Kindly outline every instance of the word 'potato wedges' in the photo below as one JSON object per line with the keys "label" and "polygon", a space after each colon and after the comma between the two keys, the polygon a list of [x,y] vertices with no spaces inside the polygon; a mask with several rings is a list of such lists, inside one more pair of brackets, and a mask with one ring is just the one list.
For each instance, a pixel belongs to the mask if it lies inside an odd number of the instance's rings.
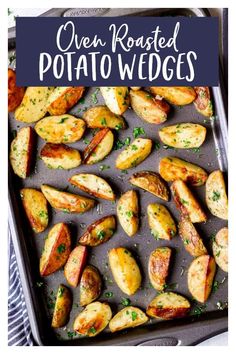
{"label": "word 'potato wedges'", "polygon": [[139,225],[138,212],[139,212],[138,199],[137,193],[133,190],[131,190],[124,193],[119,200],[117,206],[117,213],[119,221],[123,229],[129,237],[134,236],[138,229]]}
{"label": "word 'potato wedges'", "polygon": [[138,308],[133,306],[127,306],[121,310],[113,317],[109,323],[109,327],[112,333],[113,332],[114,332],[129,328],[131,328],[139,326],[147,322],[148,318],[144,312]]}

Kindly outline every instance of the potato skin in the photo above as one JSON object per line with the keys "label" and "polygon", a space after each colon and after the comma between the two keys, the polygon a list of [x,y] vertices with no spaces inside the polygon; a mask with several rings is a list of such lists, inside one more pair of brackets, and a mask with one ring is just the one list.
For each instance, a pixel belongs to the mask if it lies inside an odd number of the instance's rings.
{"label": "potato skin", "polygon": [[211,99],[210,91],[209,87],[194,87],[195,93],[196,91],[197,96],[193,103],[198,112],[202,114],[204,116],[209,117],[213,116],[213,107]]}
{"label": "potato skin", "polygon": [[111,151],[113,146],[114,140],[114,136],[110,129],[108,128],[104,128],[99,131],[93,138],[90,143],[86,148],[83,155],[84,157],[84,163],[87,164],[94,164],[104,159]]}
{"label": "potato skin", "polygon": [[49,97],[47,103],[47,110],[50,114],[51,116],[56,115],[61,115],[65,113],[71,108],[75,105],[82,96],[85,88],[83,87],[56,87]]}
{"label": "potato skin", "polygon": [[169,240],[176,235],[177,230],[176,227],[175,223],[171,215],[165,206],[160,204],[154,203],[148,205],[147,210],[149,227],[150,227],[152,235],[157,239],[162,239]]}
{"label": "potato skin", "polygon": [[148,318],[143,311],[136,307],[132,306],[127,306],[121,310],[113,317],[109,323],[109,327],[111,332],[114,332],[129,328],[131,328],[139,326],[147,322]]}
{"label": "potato skin", "polygon": [[121,115],[128,109],[130,101],[128,87],[123,87],[119,86],[121,87],[100,87],[100,90],[103,97],[107,106],[112,112],[116,114]]}
{"label": "potato skin", "polygon": [[79,151],[63,144],[56,144],[49,143],[45,144],[40,153],[41,158],[47,166],[48,168],[57,169],[71,169],[77,167],[81,164],[81,157]]}
{"label": "potato skin", "polygon": [[83,117],[83,118],[86,122],[88,127],[91,128],[101,128],[101,129],[106,127],[112,129],[120,130],[121,129],[125,129],[126,125],[125,121],[122,116],[115,114],[109,110],[109,108],[105,106],[96,106],[88,109],[84,112]]}
{"label": "potato skin", "polygon": [[85,245],[92,246],[92,247],[100,245],[103,243],[107,242],[113,235],[115,231],[116,227],[116,221],[114,216],[113,215],[109,215],[97,220],[90,225],[85,232],[81,237],[79,240],[80,244]]}
{"label": "potato skin", "polygon": [[72,304],[72,295],[69,289],[65,286],[61,284],[60,284],[58,288],[55,305],[53,315],[52,322],[51,326],[54,328],[59,328],[65,326],[68,321],[69,317],[69,314],[71,310]]}
{"label": "potato skin", "polygon": [[228,228],[225,227],[218,231],[216,235],[212,245],[213,253],[215,260],[217,264],[223,271],[228,272]]}
{"label": "potato skin", "polygon": [[12,69],[8,68],[8,112],[13,112],[20,104],[23,98],[25,92],[25,88],[16,86],[16,73]]}
{"label": "potato skin", "polygon": [[228,220],[228,199],[227,197],[225,184],[223,174],[220,170],[216,170],[211,173],[210,174],[207,180],[206,185],[206,203],[208,208],[213,215],[224,220]]}
{"label": "potato skin", "polygon": [[150,87],[150,91],[155,95],[161,96],[162,97],[166,99],[169,103],[180,106],[185,105],[192,103],[195,99],[196,98],[196,94],[195,90],[191,87]]}
{"label": "potato skin", "polygon": [[126,233],[127,235],[131,237],[135,235],[135,234],[138,230],[139,224],[138,211],[139,213],[138,198],[137,193],[133,190],[131,190],[124,193],[119,200],[117,204],[117,213],[119,221],[123,229]]}
{"label": "potato skin", "polygon": [[119,154],[116,160],[116,168],[123,170],[135,167],[138,165],[148,157],[151,152],[152,146],[152,140],[150,139],[137,138],[124,150]]}
{"label": "potato skin", "polygon": [[81,245],[77,245],[72,251],[69,256],[64,268],[64,274],[67,281],[69,285],[73,287],[77,287],[78,284],[82,275],[83,269],[84,269],[87,257],[87,250],[86,246]]}
{"label": "potato skin", "polygon": [[97,299],[100,296],[101,292],[102,282],[100,274],[97,268],[93,267],[95,266],[87,265],[89,266],[86,266],[83,272],[80,283],[80,304],[81,306],[85,306]]}
{"label": "potato skin", "polygon": [[148,269],[149,278],[152,285],[157,291],[161,291],[163,290],[166,283],[166,279],[168,275],[169,268],[172,250],[168,247],[161,247],[156,249],[151,253],[151,254],[149,258]]}

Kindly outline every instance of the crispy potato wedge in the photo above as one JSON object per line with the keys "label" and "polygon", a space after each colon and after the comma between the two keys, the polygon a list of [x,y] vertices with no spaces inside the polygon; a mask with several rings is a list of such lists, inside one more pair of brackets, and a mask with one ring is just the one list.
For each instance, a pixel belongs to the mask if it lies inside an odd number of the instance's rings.
{"label": "crispy potato wedge", "polygon": [[60,284],[58,288],[55,305],[53,315],[52,322],[51,326],[54,328],[58,328],[62,327],[66,325],[69,319],[69,315],[71,310],[72,304],[72,295],[69,289],[65,286],[61,284]]}
{"label": "crispy potato wedge", "polygon": [[203,255],[198,257],[192,261],[188,270],[188,288],[193,297],[198,301],[202,303],[206,302],[210,294],[215,273],[216,269],[216,264],[214,258],[208,255]]}
{"label": "crispy potato wedge", "polygon": [[155,95],[160,96],[166,99],[169,103],[180,106],[189,104],[193,102],[197,96],[195,90],[191,87],[150,87],[151,92]]}
{"label": "crispy potato wedge", "polygon": [[119,154],[116,160],[116,168],[123,170],[135,167],[138,165],[148,157],[151,152],[152,146],[152,139],[137,138],[124,150]]}
{"label": "crispy potato wedge", "polygon": [[151,302],[148,306],[146,313],[150,316],[156,318],[166,320],[177,318],[185,317],[188,313],[190,310],[191,305],[187,299],[181,295],[171,292],[165,292],[167,293],[162,293],[156,296]]}
{"label": "crispy potato wedge", "polygon": [[69,179],[69,182],[73,185],[90,194],[96,197],[103,199],[112,201],[115,200],[115,195],[112,189],[108,183],[104,179],[93,174],[85,173],[81,173],[73,176]]}
{"label": "crispy potato wedge", "polygon": [[85,88],[83,87],[56,87],[53,91],[48,98],[47,105],[47,110],[50,114],[52,116],[62,115],[64,114],[71,108],[75,105],[82,96]]}
{"label": "crispy potato wedge", "polygon": [[63,144],[58,144],[46,143],[42,149],[40,153],[41,158],[47,166],[48,168],[55,169],[65,169],[67,170],[78,167],[81,163],[81,157],[79,151]]}
{"label": "crispy potato wedge", "polygon": [[13,112],[20,104],[23,98],[25,92],[25,88],[16,86],[16,75],[15,71],[9,68],[8,69],[8,112]]}
{"label": "crispy potato wedge", "polygon": [[58,116],[49,116],[42,119],[35,125],[35,130],[38,135],[47,142],[52,143],[58,144],[63,143],[73,143],[81,139],[83,135],[86,128],[86,124],[85,124],[84,120],[80,119],[68,114]]}
{"label": "crispy potato wedge", "polygon": [[130,251],[122,247],[118,247],[120,248],[115,248],[111,249],[108,253],[109,262],[112,273],[117,285],[125,294],[129,295],[133,295],[137,291],[141,284],[141,275],[140,270],[133,256]]}
{"label": "crispy potato wedge", "polygon": [[114,233],[116,229],[116,221],[114,216],[113,215],[109,215],[97,220],[90,225],[85,232],[81,237],[79,240],[80,244],[84,245],[93,246],[97,246],[106,242],[111,238]]}
{"label": "crispy potato wedge", "polygon": [[162,291],[164,288],[166,284],[166,279],[168,275],[169,268],[172,250],[168,247],[161,247],[156,249],[151,253],[151,254],[149,258],[148,269],[149,278],[152,285],[157,291]]}
{"label": "crispy potato wedge", "polygon": [[223,173],[219,170],[218,170],[211,172],[206,182],[206,202],[207,206],[211,213],[219,218],[226,220],[228,220],[228,200],[226,192],[226,188],[224,180]]}
{"label": "crispy potato wedge", "polygon": [[109,323],[109,327],[111,332],[116,332],[124,329],[137,327],[147,322],[148,321],[148,317],[146,315],[143,311],[136,307],[131,306],[127,306],[121,310],[113,317]]}
{"label": "crispy potato wedge", "polygon": [[215,260],[217,264],[223,271],[228,272],[228,228],[225,227],[218,231],[216,235],[212,245],[213,253]]}
{"label": "crispy potato wedge", "polygon": [[80,304],[81,306],[85,306],[97,299],[100,295],[101,292],[102,282],[100,274],[97,268],[93,267],[95,266],[87,265],[89,266],[86,266],[83,272],[80,283]]}
{"label": "crispy potato wedge", "polygon": [[47,237],[46,237],[44,246],[42,254],[40,260],[40,272],[41,276],[45,276],[49,275],[53,273],[62,267],[66,262],[69,256],[71,248],[71,238],[69,229],[67,225],[63,223],[58,223],[53,226],[49,232]]}
{"label": "crispy potato wedge", "polygon": [[89,210],[94,207],[95,203],[95,201],[89,198],[74,194],[62,191],[59,190],[53,187],[47,185],[43,185],[42,184],[41,189],[45,197],[48,201],[51,206],[56,209],[67,213],[83,213]]}
{"label": "crispy potato wedge", "polygon": [[78,284],[82,275],[83,269],[84,269],[87,257],[87,250],[86,246],[81,245],[77,245],[72,251],[69,256],[64,268],[64,274],[67,281],[69,285],[73,287],[77,287]]}
{"label": "crispy potato wedge", "polygon": [[181,180],[193,186],[199,186],[203,185],[206,181],[208,176],[205,170],[198,166],[176,157],[170,157],[168,156],[161,159],[159,165],[159,171],[161,176],[165,181],[170,182],[177,180]]}
{"label": "crispy potato wedge", "polygon": [[114,140],[114,136],[112,132],[109,128],[105,128],[101,130],[94,136],[94,137],[84,151],[84,163],[87,164],[94,164],[104,159],[111,151],[113,146]]}
{"label": "crispy potato wedge", "polygon": [[169,113],[170,107],[164,100],[155,99],[151,94],[145,91],[141,90],[135,91],[131,90],[130,92],[131,106],[135,113],[146,122],[154,124],[160,124],[166,121],[168,113]]}
{"label": "crispy potato wedge", "polygon": [[15,120],[20,121],[27,123],[31,123],[35,122],[44,117],[47,111],[47,101],[49,96],[55,88],[52,87],[27,87],[22,101],[20,105],[16,108],[15,113]]}
{"label": "crispy potato wedge", "polygon": [[33,131],[31,127],[23,127],[17,132],[17,136],[14,139],[11,144],[10,151],[10,162],[14,172],[17,175],[21,178],[26,178],[30,173],[31,164],[32,160],[33,144]]}
{"label": "crispy potato wedge", "polygon": [[197,96],[193,103],[196,108],[198,112],[207,117],[209,117],[213,116],[213,105],[211,99],[209,87],[194,87],[195,93],[196,91]]}
{"label": "crispy potato wedge", "polygon": [[119,221],[123,229],[129,237],[136,235],[135,234],[138,230],[139,224],[138,211],[139,213],[138,198],[137,194],[134,190],[130,190],[123,194],[120,198],[117,204],[117,213]]}
{"label": "crispy potato wedge", "polygon": [[48,224],[48,216],[47,201],[42,192],[32,188],[24,188],[20,190],[20,194],[25,211],[30,224],[34,232],[38,233],[42,232],[47,228]]}
{"label": "crispy potato wedge", "polygon": [[158,240],[159,239],[164,239],[169,240],[176,235],[177,230],[176,227],[175,223],[170,213],[164,205],[159,204],[155,203],[156,204],[149,204],[147,208],[148,220],[149,226],[151,230],[152,235]]}
{"label": "crispy potato wedge", "polygon": [[101,128],[101,129],[106,127],[112,129],[120,130],[121,129],[125,129],[126,125],[125,121],[122,116],[116,114],[110,111],[108,107],[104,106],[96,106],[90,108],[85,111],[83,115],[83,119],[85,120],[88,127],[91,128]]}
{"label": "crispy potato wedge", "polygon": [[100,87],[100,90],[103,97],[105,101],[105,103],[110,110],[111,111],[116,114],[121,115],[128,109],[130,101],[128,87],[123,87],[119,86],[121,87]]}
{"label": "crispy potato wedge", "polygon": [[176,125],[167,126],[159,130],[159,135],[162,142],[167,145],[175,148],[184,149],[197,148],[201,146],[204,142],[206,137],[206,133],[207,131],[205,127],[199,124],[189,123],[174,124]]}

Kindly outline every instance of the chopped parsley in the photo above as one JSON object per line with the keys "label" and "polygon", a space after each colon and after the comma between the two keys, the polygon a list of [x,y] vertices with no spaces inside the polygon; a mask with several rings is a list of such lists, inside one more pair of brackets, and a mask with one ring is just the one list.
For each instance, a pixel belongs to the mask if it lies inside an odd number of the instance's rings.
{"label": "chopped parsley", "polygon": [[62,243],[63,244],[60,244],[57,248],[57,250],[59,254],[64,253],[66,249],[66,245]]}
{"label": "chopped parsley", "polygon": [[127,211],[126,214],[126,216],[130,218],[131,217],[133,217],[134,213],[131,211]]}
{"label": "chopped parsley", "polygon": [[107,122],[105,118],[103,118],[101,119],[101,123],[103,126],[107,126]]}
{"label": "chopped parsley", "polygon": [[122,298],[121,300],[121,304],[124,306],[129,306],[131,303],[130,299],[126,298]]}
{"label": "chopped parsley", "polygon": [[60,124],[61,124],[65,122],[68,118],[69,117],[63,117],[65,118],[61,118],[61,120],[57,123]]}
{"label": "chopped parsley", "polygon": [[103,164],[105,165],[100,165],[99,168],[100,171],[104,171],[105,170],[110,169],[110,167],[111,166],[107,165]]}
{"label": "chopped parsley", "polygon": [[214,201],[218,201],[219,200],[221,195],[220,194],[218,191],[213,191],[212,200]]}
{"label": "chopped parsley", "polygon": [[137,146],[133,144],[132,146],[131,144],[131,150],[135,150],[134,151],[138,150],[138,147]]}
{"label": "chopped parsley", "polygon": [[123,129],[121,128],[123,127],[122,123],[120,123],[116,125],[115,128],[117,130]]}
{"label": "chopped parsley", "polygon": [[90,333],[95,334],[97,332],[96,328],[92,327],[89,329],[89,331]]}
{"label": "chopped parsley", "polygon": [[78,334],[74,331],[68,331],[67,334],[68,338],[72,339],[74,339],[72,338]]}
{"label": "chopped parsley", "polygon": [[98,100],[97,97],[98,91],[99,93],[99,88],[97,88],[94,93],[91,94],[91,101],[95,104],[97,104]]}
{"label": "chopped parsley", "polygon": [[105,295],[106,298],[110,298],[113,297],[113,292],[106,292]]}
{"label": "chopped parsley", "polygon": [[63,293],[64,293],[65,289],[64,287],[60,287],[58,293],[58,297],[62,297]]}
{"label": "chopped parsley", "polygon": [[99,239],[99,240],[103,240],[106,235],[106,232],[103,230],[102,230],[98,232],[97,235]]}
{"label": "chopped parsley", "polygon": [[213,293],[217,291],[219,288],[219,282],[218,281],[214,281],[212,288]]}
{"label": "chopped parsley", "polygon": [[136,138],[141,135],[145,135],[145,130],[141,127],[135,127],[133,130],[133,134],[134,138]]}
{"label": "chopped parsley", "polygon": [[160,148],[160,143],[159,142],[155,142],[154,146],[156,150],[159,150]]}
{"label": "chopped parsley", "polygon": [[137,313],[134,311],[131,312],[132,321],[135,321],[137,318]]}

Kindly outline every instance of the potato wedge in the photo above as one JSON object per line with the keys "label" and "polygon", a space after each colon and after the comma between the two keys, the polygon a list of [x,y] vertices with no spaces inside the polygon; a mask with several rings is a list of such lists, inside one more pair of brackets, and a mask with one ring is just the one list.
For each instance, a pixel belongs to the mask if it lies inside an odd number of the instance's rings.
{"label": "potato wedge", "polygon": [[27,178],[30,173],[31,164],[32,160],[33,144],[33,131],[31,127],[23,127],[18,131],[17,135],[14,139],[11,144],[10,151],[10,162],[14,172],[17,175],[21,178]]}
{"label": "potato wedge", "polygon": [[87,250],[86,246],[78,245],[72,251],[69,256],[64,268],[64,274],[67,281],[69,285],[73,287],[77,287],[78,284],[82,275],[83,269],[84,269],[87,257]]}
{"label": "potato wedge", "polygon": [[138,165],[148,157],[151,152],[152,146],[152,139],[137,138],[124,150],[119,154],[116,160],[116,168],[123,170],[135,167]]}
{"label": "potato wedge", "polygon": [[84,151],[84,163],[87,164],[94,164],[104,159],[111,151],[113,146],[114,140],[114,136],[112,132],[109,128],[105,128],[105,129],[100,130],[94,137]]}
{"label": "potato wedge", "polygon": [[73,143],[81,139],[83,135],[86,128],[86,124],[85,124],[84,120],[80,119],[68,114],[58,116],[49,116],[42,119],[35,125],[35,130],[38,135],[47,142],[52,143],[58,144],[63,143]]}
{"label": "potato wedge", "polygon": [[130,190],[123,194],[120,198],[117,204],[117,213],[119,221],[123,229],[126,233],[127,235],[131,237],[135,235],[135,234],[138,230],[139,224],[138,211],[139,213],[138,198],[137,194],[134,190]]}
{"label": "potato wedge", "polygon": [[151,254],[149,258],[148,269],[149,278],[152,285],[157,291],[162,291],[164,288],[166,283],[166,279],[168,275],[169,268],[172,250],[168,247],[161,247],[156,249],[151,253]]}
{"label": "potato wedge", "polygon": [[126,125],[125,121],[122,116],[115,114],[109,110],[109,108],[105,106],[96,106],[90,108],[85,111],[83,115],[83,119],[85,120],[88,127],[91,128],[101,128],[101,129],[106,127],[112,129],[120,130],[121,129],[125,129]]}
{"label": "potato wedge", "polygon": [[148,317],[146,315],[143,311],[136,307],[131,306],[127,306],[121,310],[113,317],[109,323],[109,327],[111,332],[116,332],[124,329],[137,327],[147,322],[148,321]]}
{"label": "potato wedge", "polygon": [[195,93],[196,91],[197,96],[193,103],[198,112],[202,114],[204,116],[209,117],[213,116],[213,105],[211,99],[209,87],[194,87]]}
{"label": "potato wedge", "polygon": [[190,310],[191,305],[187,299],[181,295],[171,292],[165,292],[167,293],[162,293],[156,296],[151,302],[148,306],[146,313],[150,316],[156,318],[166,320],[177,318],[185,317],[188,313]]}
{"label": "potato wedge", "polygon": [[15,113],[15,120],[27,123],[31,123],[35,122],[44,117],[47,111],[47,101],[49,96],[55,88],[52,87],[27,87],[22,101],[20,105],[16,108]]}
{"label": "potato wedge", "polygon": [[150,87],[150,91],[155,95],[160,96],[166,99],[169,103],[180,106],[189,104],[193,102],[197,96],[195,90],[191,87]]}
{"label": "potato wedge", "polygon": [[43,161],[47,166],[48,168],[55,169],[64,169],[68,170],[77,167],[81,164],[81,157],[79,151],[63,144],[58,144],[46,143],[40,152],[40,156]]}
{"label": "potato wedge", "polygon": [[97,220],[90,225],[85,232],[81,237],[79,240],[80,244],[84,245],[93,246],[97,246],[108,241],[112,236],[114,233],[116,229],[116,221],[114,216],[113,215],[109,215]]}
{"label": "potato wedge", "polygon": [[176,227],[175,223],[170,213],[164,205],[159,204],[155,203],[156,204],[149,204],[147,208],[148,221],[150,229],[152,234],[157,240],[160,239],[164,239],[169,240],[176,235],[177,230]]}
{"label": "potato wedge", "polygon": [[53,91],[48,98],[47,105],[47,110],[50,114],[52,116],[62,115],[66,113],[67,111],[75,105],[82,96],[85,88],[83,87],[56,87]]}
{"label": "potato wedge", "polygon": [[226,188],[224,180],[223,173],[219,170],[218,170],[211,172],[206,182],[206,203],[208,208],[212,214],[219,218],[226,220],[228,220],[228,200],[226,192]]}
{"label": "potato wedge", "polygon": [[130,87],[131,90],[136,91],[141,89],[141,87]]}
{"label": "potato wedge", "polygon": [[67,225],[63,223],[58,223],[53,226],[49,232],[45,242],[42,254],[40,260],[40,272],[41,276],[45,276],[49,275],[53,273],[62,267],[66,262],[69,256],[71,248],[71,238],[69,229]]}
{"label": "potato wedge", "polygon": [[105,103],[110,110],[111,111],[116,114],[121,115],[128,109],[130,101],[128,87],[123,87],[119,86],[121,87],[100,87],[100,90],[103,97],[105,101]]}
{"label": "potato wedge", "polygon": [[228,228],[225,227],[218,231],[216,235],[212,245],[213,253],[215,260],[217,264],[223,271],[228,272]]}
{"label": "potato wedge", "polygon": [[47,201],[43,194],[39,191],[35,189],[31,188],[24,188],[20,190],[20,194],[25,211],[30,224],[34,232],[38,233],[42,232],[47,228],[48,224],[48,216]]}
{"label": "potato wedge", "polygon": [[115,248],[111,249],[108,253],[109,262],[112,273],[116,283],[123,292],[128,295],[133,295],[137,291],[141,284],[141,275],[140,270],[133,256],[130,251],[122,247],[118,247],[120,248]]}
{"label": "potato wedge", "polygon": [[189,123],[181,123],[175,125],[167,126],[159,130],[159,135],[162,142],[167,145],[175,148],[184,149],[197,148],[201,146],[205,140],[207,131],[205,127],[199,124]]}
{"label": "potato wedge", "polygon": [[20,104],[23,98],[25,92],[25,88],[16,86],[16,73],[12,69],[8,68],[8,112],[13,112]]}
{"label": "potato wedge", "polygon": [[115,195],[112,189],[108,183],[104,179],[93,174],[85,173],[81,173],[73,176],[69,179],[69,182],[73,185],[90,194],[96,197],[103,199],[112,201],[115,200]]}
{"label": "potato wedge", "polygon": [[78,334],[85,335],[89,337],[93,337],[99,334],[107,326],[109,322],[112,317],[112,312],[110,306],[106,303],[102,303],[97,301],[87,305],[85,309],[77,316],[74,322],[73,328]]}
{"label": "potato wedge", "polygon": [[193,186],[199,186],[203,185],[206,181],[208,176],[205,170],[198,166],[176,157],[170,157],[168,156],[161,159],[159,165],[159,171],[161,176],[165,181],[170,182],[177,180],[181,180]]}
{"label": "potato wedge", "polygon": [[206,302],[210,294],[215,273],[216,269],[216,264],[214,258],[208,255],[203,255],[198,257],[192,261],[188,270],[188,288],[193,297],[198,301],[202,303]]}
{"label": "potato wedge", "polygon": [[80,304],[81,306],[85,306],[97,299],[100,295],[101,291],[102,283],[101,277],[99,271],[93,266],[90,265],[86,266],[83,272],[80,283]]}
{"label": "potato wedge", "polygon": [[51,326],[54,328],[58,328],[62,327],[66,325],[69,319],[69,315],[71,310],[72,304],[72,295],[69,289],[65,286],[61,284],[60,284],[58,288],[55,305],[53,315],[52,322]]}
{"label": "potato wedge", "polygon": [[43,185],[42,184],[41,189],[45,197],[48,201],[51,206],[56,209],[67,213],[83,213],[89,210],[94,207],[95,203],[95,201],[89,198],[74,194],[58,190],[55,188],[47,185]]}
{"label": "potato wedge", "polygon": [[167,116],[170,110],[170,106],[163,100],[156,99],[149,93],[145,91],[141,90],[135,91],[131,90],[130,93],[131,106],[135,113],[146,122],[154,124],[160,124],[167,120]]}

